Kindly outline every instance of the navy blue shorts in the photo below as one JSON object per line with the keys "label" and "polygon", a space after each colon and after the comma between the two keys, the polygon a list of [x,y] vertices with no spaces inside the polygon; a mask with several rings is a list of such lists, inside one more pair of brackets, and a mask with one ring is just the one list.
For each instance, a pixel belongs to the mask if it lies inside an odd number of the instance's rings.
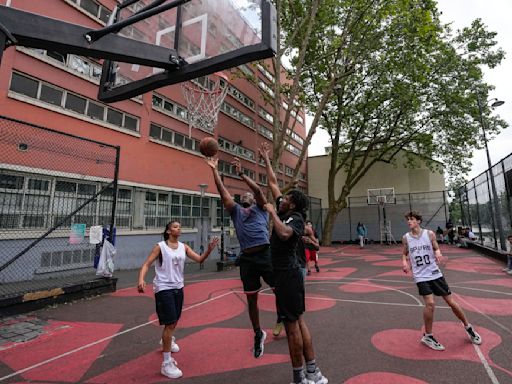
{"label": "navy blue shorts", "polygon": [[160,291],[155,294],[156,311],[158,316],[160,325],[170,325],[176,323],[180,319],[184,300],[183,288],[179,289],[172,289]]}
{"label": "navy blue shorts", "polygon": [[440,277],[440,278],[433,280],[421,282],[416,283],[420,294],[422,296],[433,294],[436,296],[447,296],[451,294],[450,289],[444,277]]}

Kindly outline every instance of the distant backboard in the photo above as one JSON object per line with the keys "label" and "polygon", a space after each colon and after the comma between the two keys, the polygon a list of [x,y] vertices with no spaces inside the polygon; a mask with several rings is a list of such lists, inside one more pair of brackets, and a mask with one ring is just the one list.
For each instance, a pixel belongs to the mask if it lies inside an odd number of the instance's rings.
{"label": "distant backboard", "polygon": [[[274,56],[276,49],[276,15],[274,7],[269,0],[184,0],[182,4],[122,28],[117,35],[154,45],[156,50],[160,51],[162,47],[169,49],[169,66],[149,67],[117,61],[106,60],[103,65],[103,71],[98,98],[103,101],[110,102],[121,100],[167,85],[175,84],[253,61]],[[112,22],[117,23],[141,13],[148,12],[155,3],[164,3],[164,1],[147,0],[125,1],[114,12]]]}
{"label": "distant backboard", "polygon": [[377,205],[392,204],[396,204],[396,199],[394,189],[392,186],[387,188],[382,188],[368,189],[367,192],[368,193],[367,198],[368,205]]}

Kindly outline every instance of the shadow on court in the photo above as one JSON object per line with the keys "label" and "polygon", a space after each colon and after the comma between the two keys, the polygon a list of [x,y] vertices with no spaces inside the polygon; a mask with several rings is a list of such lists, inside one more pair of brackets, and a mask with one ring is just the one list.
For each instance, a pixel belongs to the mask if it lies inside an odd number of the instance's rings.
{"label": "shadow on court", "polygon": [[[330,383],[364,384],[479,383],[512,383],[512,277],[501,272],[503,265],[474,251],[445,245],[442,250],[448,261],[442,268],[455,297],[484,340],[481,346],[471,345],[462,326],[441,298],[436,300],[434,335],[447,349],[441,352],[431,350],[419,343],[422,330],[422,303],[412,279],[401,271],[401,247],[372,245],[364,249],[351,246],[321,248],[320,273],[313,272],[306,280],[307,310],[305,317],[313,337],[317,362]],[[135,287],[137,271],[127,271],[116,274],[119,279],[117,292],[1,320],[1,333],[24,336],[24,342],[8,342],[0,345],[0,383],[161,383],[173,381],[160,375],[161,356],[159,342],[161,331],[155,316],[153,293],[138,294]],[[268,333],[264,356],[257,360],[252,357],[253,336],[237,269],[223,272],[192,271],[185,276],[185,308],[175,336],[182,351],[173,355],[185,375],[177,381],[185,384],[244,383],[259,384],[291,382],[291,368],[285,336],[272,337],[275,314],[274,298],[269,288],[262,291],[259,299],[261,323]]]}

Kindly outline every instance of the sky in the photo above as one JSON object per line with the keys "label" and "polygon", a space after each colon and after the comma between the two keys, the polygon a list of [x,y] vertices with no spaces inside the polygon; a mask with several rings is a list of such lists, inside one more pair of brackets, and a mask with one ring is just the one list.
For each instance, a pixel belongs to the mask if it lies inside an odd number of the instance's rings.
{"label": "sky", "polygon": [[[507,54],[500,66],[490,70],[485,68],[485,80],[497,88],[490,93],[490,97],[505,101],[504,105],[497,108],[494,113],[500,115],[511,126],[495,137],[488,138],[488,146],[492,164],[496,163],[503,158],[512,153],[512,24],[511,20],[512,14],[512,0],[438,0],[438,9],[442,12],[441,19],[443,23],[451,23],[454,31],[470,25],[474,19],[480,18],[490,31],[498,32],[496,39],[499,45]],[[467,181],[477,176],[488,168],[485,150],[475,150],[471,159],[472,167],[467,179]],[[329,146],[329,137],[325,131],[319,130],[314,136],[308,152],[310,157],[325,154],[325,147]],[[309,122],[313,119],[309,118]]]}

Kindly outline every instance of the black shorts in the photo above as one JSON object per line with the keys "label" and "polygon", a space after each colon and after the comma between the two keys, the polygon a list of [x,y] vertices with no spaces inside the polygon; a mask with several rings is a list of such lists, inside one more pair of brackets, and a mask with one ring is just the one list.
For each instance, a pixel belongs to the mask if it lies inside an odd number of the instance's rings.
{"label": "black shorts", "polygon": [[240,260],[240,277],[243,284],[243,289],[246,294],[253,294],[258,292],[262,288],[261,279],[262,279],[273,289],[275,285],[274,276],[270,256],[270,249],[267,248],[259,252],[252,253],[248,255],[242,253]]}
{"label": "black shorts", "polygon": [[180,319],[184,300],[183,288],[179,289],[172,289],[160,291],[155,294],[156,311],[158,316],[160,325],[168,325],[176,323]]}
{"label": "black shorts", "polygon": [[278,317],[280,321],[296,321],[305,311],[305,297],[304,278],[300,268],[294,268],[292,269],[275,271],[275,288],[276,302],[278,310]]}
{"label": "black shorts", "polygon": [[433,294],[437,296],[447,296],[451,294],[450,289],[444,277],[440,277],[440,278],[433,280],[421,282],[416,283],[418,287],[419,293],[422,296]]}

